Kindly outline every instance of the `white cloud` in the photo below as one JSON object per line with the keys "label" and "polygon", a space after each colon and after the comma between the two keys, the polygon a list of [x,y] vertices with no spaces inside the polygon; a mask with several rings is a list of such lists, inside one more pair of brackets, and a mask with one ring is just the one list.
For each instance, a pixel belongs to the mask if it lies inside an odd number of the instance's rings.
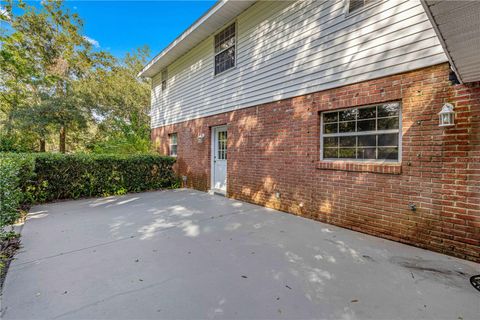
{"label": "white cloud", "polygon": [[0,7],[0,16],[1,16],[8,19],[10,18],[9,14],[5,8],[1,6]]}
{"label": "white cloud", "polygon": [[97,48],[101,47],[100,46],[99,42],[96,40],[87,36],[83,36],[84,39],[92,45]]}

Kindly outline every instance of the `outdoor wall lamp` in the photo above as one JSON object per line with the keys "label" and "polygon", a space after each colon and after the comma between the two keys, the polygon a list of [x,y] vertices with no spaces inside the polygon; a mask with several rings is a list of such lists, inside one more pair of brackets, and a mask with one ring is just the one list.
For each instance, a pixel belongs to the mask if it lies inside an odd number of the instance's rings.
{"label": "outdoor wall lamp", "polygon": [[439,126],[442,127],[446,127],[453,126],[454,124],[454,107],[453,105],[449,103],[445,103],[442,108],[442,110],[438,113],[439,117]]}
{"label": "outdoor wall lamp", "polygon": [[203,142],[205,138],[205,134],[203,133],[199,134],[197,137],[197,141],[198,143],[202,143]]}

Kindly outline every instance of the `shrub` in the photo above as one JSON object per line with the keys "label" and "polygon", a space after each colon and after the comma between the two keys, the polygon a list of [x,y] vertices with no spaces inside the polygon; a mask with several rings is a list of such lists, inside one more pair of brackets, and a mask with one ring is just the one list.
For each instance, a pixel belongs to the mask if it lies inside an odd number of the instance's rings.
{"label": "shrub", "polygon": [[19,167],[13,159],[4,158],[0,160],[0,210],[2,214],[0,216],[0,225],[2,226],[14,223],[18,216],[18,212],[17,210],[19,206],[21,198],[21,191],[19,187],[19,180],[18,175],[19,171]]}
{"label": "shrub", "polygon": [[30,201],[22,191],[31,180],[33,173],[33,157],[27,154],[2,154],[0,157],[0,238],[4,238],[5,234],[4,227],[13,224],[19,217],[19,212],[18,210],[21,204]]}
{"label": "shrub", "polygon": [[33,202],[42,202],[60,199],[76,199],[82,197],[102,196],[123,194],[129,192],[134,192],[173,187],[176,181],[172,168],[176,159],[157,155],[107,155],[81,154],[67,155],[46,153],[37,155],[35,159],[35,186],[26,192],[33,197]]}

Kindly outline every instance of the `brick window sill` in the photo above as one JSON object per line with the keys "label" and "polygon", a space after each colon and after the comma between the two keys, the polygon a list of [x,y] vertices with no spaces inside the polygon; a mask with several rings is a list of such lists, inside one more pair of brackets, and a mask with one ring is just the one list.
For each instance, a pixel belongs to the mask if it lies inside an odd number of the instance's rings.
{"label": "brick window sill", "polygon": [[362,172],[366,172],[384,174],[390,174],[397,175],[401,174],[402,168],[400,163],[388,163],[367,162],[345,161],[318,161],[316,167],[317,169],[322,170],[335,170],[339,171]]}

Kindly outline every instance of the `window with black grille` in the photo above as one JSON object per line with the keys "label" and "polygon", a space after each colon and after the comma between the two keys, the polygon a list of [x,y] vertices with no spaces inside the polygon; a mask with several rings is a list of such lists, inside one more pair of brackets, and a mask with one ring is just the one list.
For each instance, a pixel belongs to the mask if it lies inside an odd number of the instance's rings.
{"label": "window with black grille", "polygon": [[162,91],[166,90],[167,86],[168,74],[167,69],[163,69],[161,73],[161,85]]}
{"label": "window with black grille", "polygon": [[234,67],[235,66],[236,42],[236,29],[235,22],[224,29],[215,36],[215,49],[215,75],[219,74]]}
{"label": "window with black grille", "polygon": [[349,5],[348,12],[351,13],[362,8],[376,0],[349,0]]}

